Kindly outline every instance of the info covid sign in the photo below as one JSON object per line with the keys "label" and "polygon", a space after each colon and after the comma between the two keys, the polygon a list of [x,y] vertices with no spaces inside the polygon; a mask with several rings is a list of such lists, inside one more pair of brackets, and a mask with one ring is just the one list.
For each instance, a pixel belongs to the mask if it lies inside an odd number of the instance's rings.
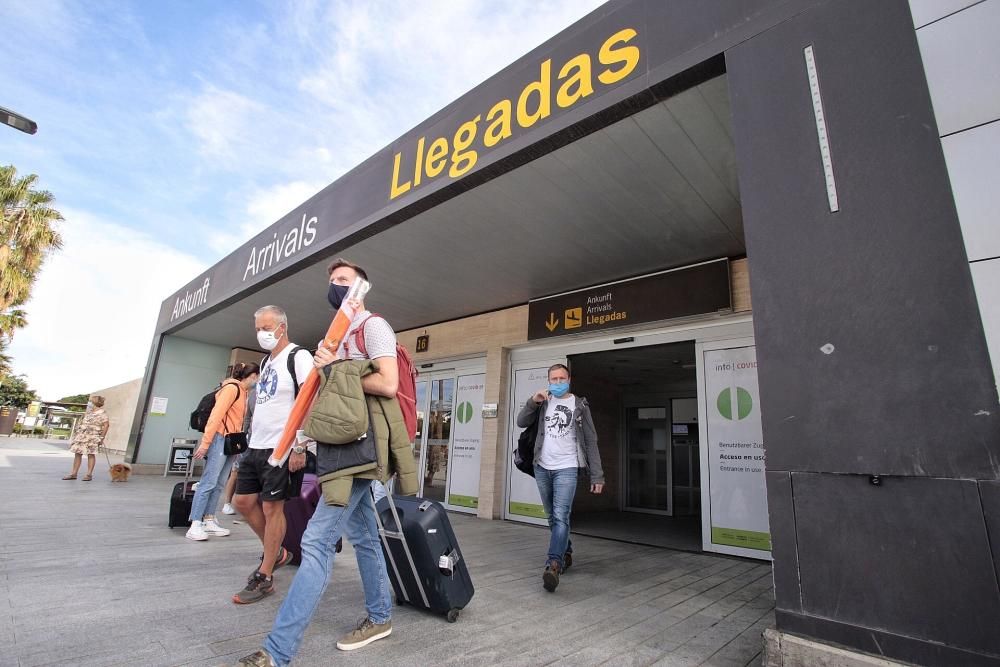
{"label": "info covid sign", "polygon": [[706,418],[711,534],[703,536],[708,550],[713,545],[750,550],[746,555],[768,558],[771,548],[767,508],[764,455],[755,346],[706,351],[704,357]]}

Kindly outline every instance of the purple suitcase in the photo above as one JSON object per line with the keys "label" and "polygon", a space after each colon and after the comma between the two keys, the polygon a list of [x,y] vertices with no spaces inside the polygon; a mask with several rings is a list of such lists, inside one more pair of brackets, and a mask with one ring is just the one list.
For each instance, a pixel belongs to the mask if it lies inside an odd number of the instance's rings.
{"label": "purple suitcase", "polygon": [[293,554],[292,564],[298,566],[301,561],[301,540],[307,525],[321,499],[321,489],[315,474],[305,473],[303,478],[299,495],[287,500],[284,505],[284,513],[286,520],[286,533],[281,545]]}

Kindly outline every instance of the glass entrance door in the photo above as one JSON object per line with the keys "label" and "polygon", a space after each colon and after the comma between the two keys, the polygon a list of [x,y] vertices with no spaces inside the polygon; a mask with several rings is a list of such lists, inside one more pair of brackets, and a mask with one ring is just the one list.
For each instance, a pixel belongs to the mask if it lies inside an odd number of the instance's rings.
{"label": "glass entrance door", "polygon": [[426,448],[425,443],[426,435],[427,413],[427,402],[429,381],[421,378],[416,383],[417,428],[413,445],[413,452],[417,471],[422,475],[422,453]]}
{"label": "glass entrance door", "polygon": [[667,408],[663,406],[631,407],[626,409],[627,435],[626,443],[627,451],[627,509],[666,514],[672,514],[671,468],[672,464]]}
{"label": "glass entrance door", "polygon": [[485,384],[484,363],[472,361],[463,363],[452,369],[429,372],[420,376],[416,387],[418,424],[414,447],[414,452],[420,483],[420,496],[440,502],[448,509],[475,513],[478,508],[478,500],[482,427],[482,406]]}
{"label": "glass entrance door", "polygon": [[453,377],[430,380],[426,426],[427,434],[422,477],[422,497],[444,503],[447,483],[450,438],[454,405],[454,393],[455,381]]}

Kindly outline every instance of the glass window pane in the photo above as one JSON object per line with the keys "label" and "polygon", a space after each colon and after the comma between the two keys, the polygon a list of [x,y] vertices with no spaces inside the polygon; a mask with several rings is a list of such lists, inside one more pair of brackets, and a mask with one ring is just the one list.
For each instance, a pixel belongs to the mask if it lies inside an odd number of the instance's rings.
{"label": "glass window pane", "polygon": [[454,403],[455,380],[451,378],[431,380],[430,395],[430,404],[427,422],[428,435],[427,444],[427,457],[423,483],[423,497],[442,502],[444,501],[447,478],[448,462],[448,448],[450,440],[452,414]]}

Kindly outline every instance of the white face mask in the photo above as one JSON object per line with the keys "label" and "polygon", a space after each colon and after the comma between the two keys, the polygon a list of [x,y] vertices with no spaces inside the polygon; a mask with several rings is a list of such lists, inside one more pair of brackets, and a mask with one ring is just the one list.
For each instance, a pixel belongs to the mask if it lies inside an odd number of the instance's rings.
{"label": "white face mask", "polygon": [[262,330],[257,332],[257,340],[262,349],[269,351],[273,350],[277,345],[280,339],[280,336],[276,337],[275,332],[271,331]]}

